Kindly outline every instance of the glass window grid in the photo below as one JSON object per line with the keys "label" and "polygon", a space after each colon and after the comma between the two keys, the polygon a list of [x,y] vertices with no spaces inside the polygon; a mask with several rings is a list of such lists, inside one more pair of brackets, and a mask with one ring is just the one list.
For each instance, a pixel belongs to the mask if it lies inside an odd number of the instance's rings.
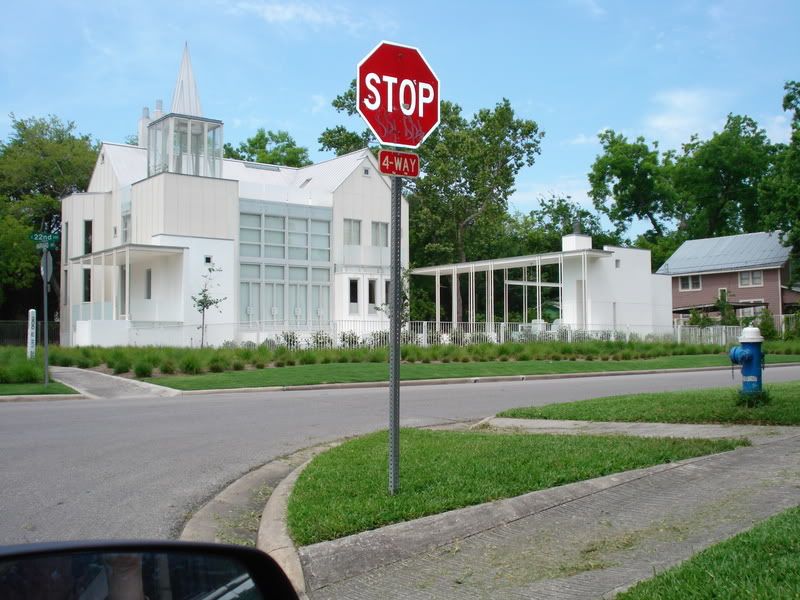
{"label": "glass window grid", "polygon": [[702,289],[702,281],[700,275],[691,275],[689,276],[681,276],[679,279],[679,291],[696,291]]}
{"label": "glass window grid", "polygon": [[388,247],[388,223],[384,222],[372,222],[372,247]]}
{"label": "glass window grid", "polygon": [[361,221],[356,219],[343,219],[343,225],[344,233],[343,237],[344,245],[361,245]]}
{"label": "glass window grid", "polygon": [[759,270],[757,271],[744,271],[739,273],[739,287],[759,287],[763,286],[763,271]]}
{"label": "glass window grid", "polygon": [[[264,258],[268,259],[285,258],[292,260],[330,262],[330,221],[314,219],[289,217],[278,217],[270,215],[259,215],[242,213],[240,220],[240,256],[250,258]],[[258,219],[259,226],[256,228],[254,217]]]}

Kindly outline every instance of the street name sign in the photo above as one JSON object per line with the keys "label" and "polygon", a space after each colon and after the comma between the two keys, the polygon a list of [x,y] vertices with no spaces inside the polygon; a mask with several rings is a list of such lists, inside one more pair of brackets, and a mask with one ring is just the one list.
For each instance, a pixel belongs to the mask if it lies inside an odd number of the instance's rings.
{"label": "street name sign", "polygon": [[357,109],[381,144],[416,149],[438,125],[440,120],[439,94],[439,80],[421,53],[417,48],[384,41],[379,44],[358,64],[356,84]]}
{"label": "street name sign", "polygon": [[419,173],[419,158],[416,154],[403,152],[384,150],[379,150],[379,166],[380,172],[386,175],[392,175],[406,177],[418,177]]}
{"label": "street name sign", "polygon": [[58,233],[34,232],[29,235],[29,239],[33,241],[38,242],[57,243],[61,237]]}

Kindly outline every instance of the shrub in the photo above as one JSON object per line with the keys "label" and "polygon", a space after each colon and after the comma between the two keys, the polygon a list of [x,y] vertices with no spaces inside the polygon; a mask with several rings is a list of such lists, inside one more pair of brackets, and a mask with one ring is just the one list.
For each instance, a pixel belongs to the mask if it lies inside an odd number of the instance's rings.
{"label": "shrub", "polygon": [[42,381],[43,377],[43,365],[37,362],[25,359],[10,363],[6,368],[6,376],[9,380],[5,383],[36,383]]}
{"label": "shrub", "polygon": [[333,339],[327,332],[323,331],[316,331],[311,334],[311,345],[315,348],[323,349],[326,348],[332,348],[334,343]]}
{"label": "shrub", "polygon": [[186,374],[197,374],[203,371],[203,366],[198,356],[194,353],[187,353],[180,362],[180,371]]}
{"label": "shrub", "polygon": [[347,348],[355,348],[360,346],[361,342],[360,338],[355,332],[351,331],[345,331],[340,333],[339,337],[339,341],[341,346]]}
{"label": "shrub", "polygon": [[297,357],[299,364],[304,365],[310,365],[315,364],[318,362],[316,354],[312,351],[303,351],[298,354]]}
{"label": "shrub", "polygon": [[227,340],[222,343],[221,348],[226,349],[234,349],[238,348],[238,343],[232,340]]}
{"label": "shrub", "polygon": [[232,362],[232,367],[234,371],[240,371],[244,370],[245,366],[245,364],[242,360],[236,359]]}
{"label": "shrub", "polygon": [[152,365],[148,362],[144,361],[140,361],[135,364],[134,369],[134,373],[137,378],[152,377]]}
{"label": "shrub", "polygon": [[162,374],[174,374],[176,369],[174,362],[171,358],[165,358],[160,364],[159,369]]}
{"label": "shrub", "polygon": [[779,335],[774,322],[774,317],[768,308],[764,308],[757,321],[757,325],[760,329],[761,333],[765,340],[772,340],[777,339]]}
{"label": "shrub", "polygon": [[208,370],[212,372],[217,373],[222,372],[226,370],[226,366],[223,361],[219,356],[215,356],[209,361],[208,366]]}
{"label": "shrub", "polygon": [[266,365],[265,365],[265,361],[258,359],[253,362],[254,367],[257,369],[264,369]]}
{"label": "shrub", "polygon": [[92,361],[88,358],[84,356],[80,356],[76,361],[76,367],[83,369],[87,369],[93,366]]}
{"label": "shrub", "polygon": [[113,373],[118,375],[128,373],[131,369],[131,362],[127,357],[123,357],[118,359],[113,362]]}

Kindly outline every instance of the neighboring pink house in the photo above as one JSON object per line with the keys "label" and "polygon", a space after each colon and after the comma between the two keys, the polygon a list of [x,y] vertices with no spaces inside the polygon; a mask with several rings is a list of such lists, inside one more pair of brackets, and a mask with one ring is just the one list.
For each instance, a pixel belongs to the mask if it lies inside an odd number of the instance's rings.
{"label": "neighboring pink house", "polygon": [[738,316],[755,316],[766,306],[774,315],[782,315],[800,303],[800,288],[788,288],[790,248],[783,246],[778,232],[768,233],[754,233],[686,241],[658,270],[657,274],[672,276],[672,290],[673,312],[676,316],[688,314],[692,308],[712,312],[716,302],[722,293],[735,308]]}

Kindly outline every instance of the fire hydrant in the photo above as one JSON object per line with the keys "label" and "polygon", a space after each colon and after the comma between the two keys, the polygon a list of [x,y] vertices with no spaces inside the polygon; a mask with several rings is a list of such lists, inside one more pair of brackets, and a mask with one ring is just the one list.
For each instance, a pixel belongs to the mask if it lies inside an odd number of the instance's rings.
{"label": "fire hydrant", "polygon": [[732,364],[741,365],[742,379],[742,393],[747,394],[753,394],[762,392],[762,372],[764,364],[764,355],[761,348],[764,339],[758,327],[745,327],[739,339],[741,345],[731,348],[729,355]]}

